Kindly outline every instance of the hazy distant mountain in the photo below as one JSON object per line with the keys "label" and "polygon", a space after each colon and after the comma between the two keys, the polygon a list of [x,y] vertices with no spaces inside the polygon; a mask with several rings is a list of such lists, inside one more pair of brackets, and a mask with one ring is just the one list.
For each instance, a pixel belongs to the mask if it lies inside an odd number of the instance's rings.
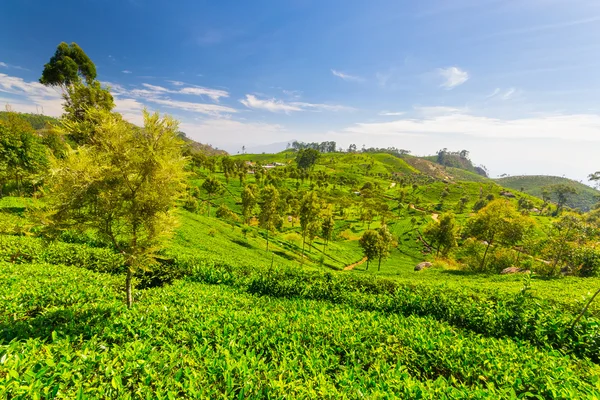
{"label": "hazy distant mountain", "polygon": [[[286,149],[288,145],[295,141],[294,139],[288,141],[282,142],[273,143],[264,145],[260,145],[252,146],[246,145],[245,153],[250,154],[273,153],[278,153]],[[229,153],[233,155],[242,153],[242,145],[234,145],[230,146],[223,146]]]}

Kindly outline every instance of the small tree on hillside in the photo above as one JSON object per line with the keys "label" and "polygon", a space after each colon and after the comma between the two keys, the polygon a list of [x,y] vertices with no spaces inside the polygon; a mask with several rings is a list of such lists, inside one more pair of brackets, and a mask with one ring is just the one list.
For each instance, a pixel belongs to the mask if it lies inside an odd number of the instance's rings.
{"label": "small tree on hillside", "polygon": [[[155,256],[164,241],[171,233],[176,221],[173,213],[177,199],[185,193],[185,171],[186,159],[181,155],[182,143],[177,135],[178,123],[169,117],[160,118],[158,114],[151,115],[144,111],[144,127],[140,129],[123,120],[120,115],[103,111],[91,110],[92,118],[99,122],[96,133],[89,144],[69,153],[64,159],[54,159],[50,177],[48,202],[52,206],[49,216],[50,225],[55,228],[91,230],[124,256],[126,268],[126,300],[129,308],[133,304],[132,279],[136,271],[156,263]],[[79,128],[71,124],[66,124],[67,133]]]}
{"label": "small tree on hillside", "polygon": [[242,204],[242,212],[244,219],[245,223],[248,223],[253,214],[257,201],[256,195],[257,190],[256,186],[252,185],[247,185],[244,189],[241,196]]}
{"label": "small tree on hillside", "polygon": [[276,188],[270,185],[266,185],[261,191],[260,204],[260,211],[259,218],[260,226],[265,229],[267,233],[266,240],[267,240],[266,249],[268,252],[269,244],[269,233],[275,231],[279,221],[280,217],[278,213],[279,194]]}
{"label": "small tree on hillside", "polygon": [[433,221],[425,227],[423,234],[436,249],[436,255],[438,257],[441,249],[443,256],[447,256],[451,249],[457,246],[456,240],[457,228],[455,219],[452,213],[444,214],[439,217],[438,221]]}
{"label": "small tree on hillside", "polygon": [[298,168],[305,170],[312,169],[316,163],[320,155],[320,154],[317,150],[308,148],[310,149],[301,149],[298,153],[296,157],[296,161]]}
{"label": "small tree on hillside", "polygon": [[532,223],[530,219],[521,215],[514,208],[508,201],[500,199],[491,202],[468,221],[467,226],[467,233],[471,236],[475,238],[486,242],[486,248],[481,262],[480,269],[485,270],[486,259],[490,246],[497,244],[508,246],[514,245],[522,240],[525,234],[527,229]]}
{"label": "small tree on hillside", "polygon": [[383,225],[377,230],[378,238],[377,248],[378,266],[378,271],[380,271],[381,263],[382,259],[387,258],[390,254],[392,249],[398,245],[388,228],[387,225]]}
{"label": "small tree on hillside", "polygon": [[212,177],[208,177],[202,184],[202,188],[207,192],[208,196],[208,216],[210,217],[211,204],[213,196],[217,195],[222,193],[224,189],[221,184],[216,178]]}
{"label": "small tree on hillside", "polygon": [[366,270],[368,270],[370,261],[378,257],[379,253],[379,234],[374,230],[367,230],[363,235],[359,241],[359,243],[363,250],[364,255],[367,259],[367,263]]}
{"label": "small tree on hillside", "polygon": [[573,195],[578,193],[574,187],[564,184],[558,184],[550,186],[551,192],[555,194],[557,199],[557,208],[556,212],[558,215],[571,197]]}
{"label": "small tree on hillside", "polygon": [[303,240],[302,251],[302,257],[304,257],[304,252],[306,237],[312,225],[314,225],[318,219],[321,212],[321,204],[316,194],[313,190],[305,194],[302,199],[300,203],[300,223],[302,231]]}
{"label": "small tree on hillside", "polygon": [[327,245],[333,234],[334,226],[335,226],[335,222],[331,213],[332,212],[328,212],[325,216],[321,225],[321,230],[322,236],[324,240],[324,248],[323,253],[325,253]]}

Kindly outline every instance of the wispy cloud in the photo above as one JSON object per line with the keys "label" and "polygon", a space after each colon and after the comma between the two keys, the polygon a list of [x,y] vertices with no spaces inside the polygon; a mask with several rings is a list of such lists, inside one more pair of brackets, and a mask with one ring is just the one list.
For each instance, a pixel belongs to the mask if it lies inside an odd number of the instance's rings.
{"label": "wispy cloud", "polygon": [[0,73],[0,93],[4,93],[7,95],[0,98],[0,102],[12,105],[16,111],[31,112],[39,112],[43,111],[45,115],[59,116],[62,112],[62,98],[60,92],[53,88],[47,87],[35,81],[28,82],[20,78]]}
{"label": "wispy cloud", "polygon": [[400,116],[405,114],[405,112],[393,112],[384,110],[384,111],[379,112],[378,115],[383,116]]}
{"label": "wispy cloud", "polygon": [[3,62],[0,62],[0,67],[5,68],[9,68],[26,71],[29,71],[29,69],[16,65],[11,64]]}
{"label": "wispy cloud", "polygon": [[220,116],[223,114],[237,113],[237,110],[231,107],[213,104],[208,104],[191,102],[179,101],[166,98],[148,98],[147,101],[170,108],[214,116]]}
{"label": "wispy cloud", "polygon": [[572,27],[587,24],[592,24],[600,22],[600,16],[594,16],[586,18],[561,22],[550,24],[537,25],[495,32],[490,34],[476,37],[478,40],[504,36],[519,35],[548,31]]}
{"label": "wispy cloud", "polygon": [[515,88],[513,87],[503,91],[501,88],[496,88],[492,93],[485,97],[487,101],[488,100],[496,99],[509,100],[515,96],[518,92],[519,91]]}
{"label": "wispy cloud", "polygon": [[126,74],[130,74],[133,72],[128,70],[123,70],[122,73]]}
{"label": "wispy cloud", "polygon": [[287,113],[305,111],[314,111],[318,112],[325,111],[350,111],[354,108],[340,105],[320,104],[316,103],[300,102],[287,102],[273,98],[267,99],[260,99],[255,95],[247,94],[245,99],[239,101],[248,108],[264,110],[276,113],[280,112]]}
{"label": "wispy cloud", "polygon": [[461,85],[465,83],[469,78],[469,74],[465,71],[457,67],[449,67],[447,68],[442,68],[438,69],[438,74],[445,80],[440,86],[449,90]]}
{"label": "wispy cloud", "polygon": [[166,81],[176,86],[181,86],[185,85],[185,83],[180,81],[170,80]]}
{"label": "wispy cloud", "polygon": [[333,69],[331,69],[331,71],[333,75],[342,79],[346,81],[358,82],[362,82],[364,79],[358,76],[352,75]]}

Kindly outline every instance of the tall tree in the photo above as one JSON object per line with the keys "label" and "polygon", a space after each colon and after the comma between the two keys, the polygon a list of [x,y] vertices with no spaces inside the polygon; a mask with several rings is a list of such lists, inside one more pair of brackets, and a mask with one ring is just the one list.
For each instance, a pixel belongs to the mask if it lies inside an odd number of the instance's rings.
{"label": "tall tree", "polygon": [[335,224],[332,214],[329,209],[324,217],[321,226],[321,230],[322,236],[324,240],[324,248],[323,252],[325,253],[328,243],[331,239],[333,232]]}
{"label": "tall tree", "polygon": [[244,188],[241,196],[242,204],[242,213],[244,217],[244,221],[247,223],[252,216],[256,205],[257,201],[256,195],[257,189],[255,185],[249,185]]}
{"label": "tall tree", "polygon": [[302,249],[302,258],[304,258],[304,251],[305,247],[306,237],[309,231],[319,218],[321,211],[321,203],[318,198],[317,194],[313,190],[305,194],[301,200],[300,205],[300,223],[302,231],[303,240]]}
{"label": "tall tree", "polygon": [[202,188],[207,192],[208,196],[208,215],[210,218],[210,212],[211,204],[213,196],[217,195],[222,193],[224,189],[220,182],[214,177],[209,177],[202,183]]}
{"label": "tall tree", "polygon": [[45,85],[56,86],[64,88],[78,81],[82,78],[89,84],[96,79],[96,68],[94,64],[84,51],[75,43],[68,44],[62,41],[58,46],[54,55],[44,67],[40,82]]}
{"label": "tall tree", "polygon": [[278,213],[279,193],[276,188],[271,185],[267,185],[261,190],[260,203],[260,211],[259,218],[260,226],[266,230],[267,234],[267,240],[266,249],[268,252],[269,244],[269,233],[274,231],[278,224],[280,217]]}
{"label": "tall tree", "polygon": [[129,308],[133,304],[132,279],[135,272],[155,264],[156,253],[162,246],[163,240],[171,234],[176,221],[172,212],[179,197],[185,193],[185,170],[186,160],[181,153],[183,144],[177,136],[178,123],[170,118],[144,112],[144,127],[139,129],[126,122],[118,115],[106,111],[90,110],[99,125],[89,145],[80,147],[70,153],[63,159],[53,159],[52,171],[49,184],[49,203],[52,207],[49,218],[52,227],[95,231],[97,235],[125,257],[126,273],[126,301]]}

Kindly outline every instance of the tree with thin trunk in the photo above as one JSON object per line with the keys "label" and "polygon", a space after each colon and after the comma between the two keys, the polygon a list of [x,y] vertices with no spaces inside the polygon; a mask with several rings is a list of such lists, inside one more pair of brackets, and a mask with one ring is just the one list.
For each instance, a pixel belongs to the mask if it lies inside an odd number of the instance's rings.
{"label": "tree with thin trunk", "polygon": [[[185,192],[186,168],[187,161],[182,155],[183,142],[178,138],[178,122],[167,116],[163,117],[144,111],[144,128],[138,128],[123,120],[120,115],[103,110],[90,109],[87,113],[93,113],[88,120],[98,121],[95,131],[88,144],[68,153],[63,159],[52,159],[52,166],[48,184],[49,223],[51,230],[72,229],[95,232],[101,240],[109,244],[124,257],[126,270],[126,302],[130,309],[133,303],[132,280],[135,272],[157,264],[156,255],[172,232],[176,222],[173,212],[177,201]],[[78,131],[77,123],[65,123],[65,133]]]}
{"label": "tree with thin trunk", "polygon": [[255,185],[247,185],[244,189],[241,196],[242,204],[242,215],[243,213],[245,223],[247,224],[252,216],[254,212],[255,207],[257,203],[257,189]]}
{"label": "tree with thin trunk", "polygon": [[317,194],[313,190],[305,194],[302,199],[300,203],[300,223],[302,231],[303,240],[302,249],[302,259],[304,258],[304,254],[306,238],[309,233],[309,229],[315,224],[319,217],[321,212],[321,203],[318,198]]}
{"label": "tree with thin trunk", "polygon": [[259,222],[261,227],[265,229],[267,234],[266,239],[267,240],[266,248],[267,252],[269,248],[269,233],[275,231],[278,224],[278,219],[280,219],[278,211],[279,193],[275,187],[271,185],[267,185],[261,190]]}
{"label": "tree with thin trunk", "polygon": [[359,242],[360,245],[363,250],[364,255],[367,259],[367,263],[366,270],[368,270],[370,261],[378,257],[379,253],[379,234],[374,230],[367,230],[360,239]]}
{"label": "tree with thin trunk", "polygon": [[329,211],[324,218],[321,226],[321,230],[322,236],[324,240],[324,246],[323,253],[325,254],[327,246],[332,237],[335,224],[332,214]]}
{"label": "tree with thin trunk", "polygon": [[424,228],[423,234],[428,240],[430,244],[436,248],[436,256],[439,256],[441,250],[443,256],[447,256],[451,249],[457,246],[456,237],[458,228],[457,228],[454,214],[450,213],[440,215],[437,221],[433,221]]}
{"label": "tree with thin trunk", "polygon": [[521,241],[527,230],[533,223],[530,218],[522,215],[506,200],[499,199],[491,202],[481,210],[467,222],[467,227],[466,231],[468,235],[477,239],[485,242],[486,246],[480,266],[481,271],[485,270],[487,256],[491,246],[498,244],[504,246],[511,246]]}
{"label": "tree with thin trunk", "polygon": [[211,203],[213,196],[217,195],[223,192],[223,188],[221,184],[216,178],[212,177],[208,177],[202,184],[202,188],[207,192],[208,196],[208,215],[210,218]]}

